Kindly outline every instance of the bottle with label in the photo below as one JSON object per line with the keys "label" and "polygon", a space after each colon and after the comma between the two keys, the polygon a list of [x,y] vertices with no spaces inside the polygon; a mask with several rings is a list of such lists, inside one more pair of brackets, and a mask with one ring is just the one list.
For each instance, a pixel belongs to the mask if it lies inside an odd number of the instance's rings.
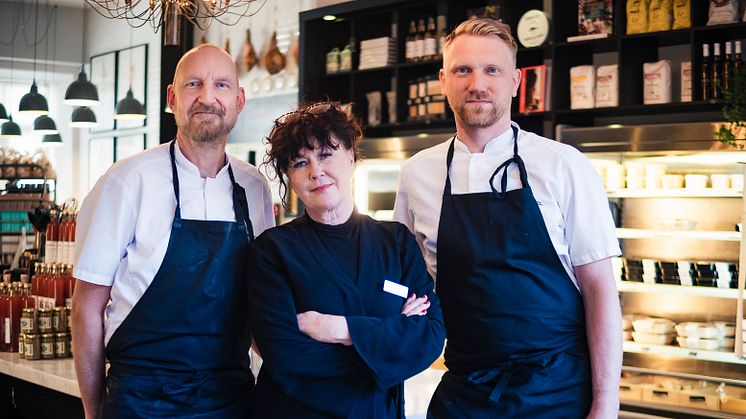
{"label": "bottle with label", "polygon": [[439,57],[442,57],[443,52],[443,48],[445,44],[445,39],[449,33],[446,27],[446,23],[445,16],[439,15],[437,19],[437,23],[439,30],[438,42],[437,51]]}
{"label": "bottle with label", "polygon": [[414,48],[413,53],[413,61],[416,62],[422,61],[424,57],[424,46],[425,28],[424,19],[419,19],[418,23],[417,32],[415,38]]}
{"label": "bottle with label", "polygon": [[46,229],[46,239],[45,254],[44,261],[47,263],[53,263],[57,262],[58,242],[59,225],[55,216],[53,215]]}
{"label": "bottle with label", "polygon": [[435,20],[431,15],[428,19],[427,28],[425,33],[424,44],[424,60],[433,60],[437,59],[437,35],[435,25]]}
{"label": "bottle with label", "polygon": [[733,66],[732,53],[731,42],[727,41],[725,44],[725,54],[724,59],[722,65],[722,91],[726,91],[729,89],[733,73]]}
{"label": "bottle with label", "polygon": [[739,40],[734,42],[734,52],[733,65],[734,75],[740,72],[743,64],[741,54],[741,41]]}
{"label": "bottle with label", "polygon": [[68,265],[67,268],[65,280],[66,281],[65,290],[66,295],[65,300],[65,307],[71,307],[72,303],[72,297],[74,289],[75,284],[75,280],[73,276],[73,265]]}
{"label": "bottle with label", "polygon": [[701,80],[701,88],[700,90],[701,100],[706,101],[711,98],[711,83],[710,79],[711,75],[711,66],[709,54],[709,44],[703,44],[702,48],[702,61],[700,74]]}
{"label": "bottle with label", "polygon": [[713,43],[713,57],[710,69],[711,97],[713,100],[717,100],[721,99],[721,84],[722,82],[721,77],[722,65],[720,53],[720,43]]}
{"label": "bottle with label", "polygon": [[[2,283],[0,286],[0,351],[6,351],[9,344],[9,340],[10,336],[6,332],[6,328],[9,329],[10,327],[10,321],[7,315],[7,311],[6,292],[6,284]],[[6,337],[8,338],[8,342],[6,344]]]}
{"label": "bottle with label", "polygon": [[8,312],[10,315],[10,345],[9,352],[16,352],[18,349],[18,341],[20,330],[20,322],[22,314],[23,304],[23,300],[20,289],[17,287],[11,287],[11,293],[8,300],[9,302]]}
{"label": "bottle with label", "polygon": [[411,20],[410,22],[408,34],[406,38],[405,61],[408,62],[414,62],[414,53],[416,33],[417,31],[415,21]]}

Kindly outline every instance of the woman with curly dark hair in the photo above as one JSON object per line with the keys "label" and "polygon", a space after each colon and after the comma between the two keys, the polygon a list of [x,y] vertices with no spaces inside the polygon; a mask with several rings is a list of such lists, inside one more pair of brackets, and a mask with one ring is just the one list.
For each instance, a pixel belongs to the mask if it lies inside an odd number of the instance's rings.
{"label": "woman with curly dark hair", "polygon": [[290,223],[268,230],[257,239],[251,254],[250,265],[254,271],[249,280],[251,329],[264,361],[255,392],[255,418],[403,418],[403,381],[427,368],[441,353],[445,335],[439,302],[433,291],[434,286],[413,235],[400,223],[378,221],[357,212],[353,202],[352,179],[358,155],[357,146],[362,137],[359,120],[337,103],[325,102],[307,106],[278,118],[268,138],[270,146],[266,160],[280,182],[284,202],[290,187],[305,205],[306,213]]}

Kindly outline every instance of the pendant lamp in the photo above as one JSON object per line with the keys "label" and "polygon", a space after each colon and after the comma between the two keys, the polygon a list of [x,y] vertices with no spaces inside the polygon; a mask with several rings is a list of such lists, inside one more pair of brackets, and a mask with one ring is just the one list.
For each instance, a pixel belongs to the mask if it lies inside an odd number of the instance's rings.
{"label": "pendant lamp", "polygon": [[38,93],[38,88],[35,80],[34,79],[30,91],[21,98],[19,105],[19,112],[26,113],[32,115],[47,115],[49,112],[47,101],[45,97]]}
{"label": "pendant lamp", "polygon": [[[77,80],[71,83],[67,88],[63,102],[64,104],[74,106],[95,106],[100,103],[96,86],[92,82],[88,81],[84,66],[82,64]],[[86,14],[85,9],[86,3],[84,0],[82,9],[83,13],[83,28],[81,45],[84,45],[86,37]],[[81,62],[85,63],[85,49],[81,47]]]}
{"label": "pendant lamp", "polygon": [[47,115],[41,115],[34,120],[33,131],[36,134],[42,134],[46,135],[55,134],[59,133],[59,132],[53,119]]}
{"label": "pendant lamp", "polygon": [[119,101],[116,108],[116,114],[113,119],[122,120],[132,120],[145,119],[146,117],[145,110],[142,104],[134,98],[131,86],[125,98]]}
{"label": "pendant lamp", "polygon": [[79,128],[86,128],[97,127],[98,125],[94,112],[88,107],[76,107],[72,113],[71,122],[69,125],[70,127]]}
{"label": "pendant lamp", "polygon": [[21,130],[19,126],[12,120],[12,116],[9,115],[8,121],[4,123],[0,129],[0,138],[17,138],[21,136]]}
{"label": "pendant lamp", "polygon": [[19,104],[19,112],[25,113],[38,116],[48,114],[49,110],[46,98],[42,95],[38,93],[38,89],[35,78],[36,74],[36,56],[38,40],[37,36],[38,26],[38,0],[37,0],[35,6],[35,22],[34,45],[34,51],[33,70],[34,78],[29,92],[22,97]]}
{"label": "pendant lamp", "polygon": [[64,104],[74,106],[95,106],[100,103],[96,86],[89,81],[88,81],[83,67],[81,65],[81,70],[78,76],[78,79],[69,85],[65,94]]}
{"label": "pendant lamp", "polygon": [[42,140],[42,145],[45,146],[62,146],[62,141],[61,137],[58,133],[56,134],[49,134],[44,136]]}
{"label": "pendant lamp", "polygon": [[0,102],[0,124],[1,124],[8,121],[8,116],[5,108]]}

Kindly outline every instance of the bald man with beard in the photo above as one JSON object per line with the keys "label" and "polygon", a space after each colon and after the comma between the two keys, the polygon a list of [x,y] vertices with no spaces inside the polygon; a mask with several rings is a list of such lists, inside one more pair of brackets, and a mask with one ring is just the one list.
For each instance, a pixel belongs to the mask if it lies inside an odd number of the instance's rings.
{"label": "bald man with beard", "polygon": [[[77,280],[72,310],[75,365],[86,418],[144,418],[148,417],[236,418],[247,417],[254,380],[249,368],[250,335],[246,312],[248,306],[246,253],[255,236],[274,224],[270,192],[266,180],[253,166],[225,154],[227,139],[245,103],[244,89],[238,85],[236,67],[229,55],[215,45],[203,44],[187,52],[177,65],[173,84],[168,86],[167,100],[179,126],[176,139],[116,163],[98,181],[84,201],[78,216],[75,276]],[[105,360],[111,365],[105,373]]]}

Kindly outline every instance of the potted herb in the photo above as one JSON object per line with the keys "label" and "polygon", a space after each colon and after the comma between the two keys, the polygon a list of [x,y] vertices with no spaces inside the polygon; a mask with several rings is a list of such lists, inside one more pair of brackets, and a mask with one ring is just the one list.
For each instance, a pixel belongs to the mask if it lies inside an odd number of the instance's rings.
{"label": "potted herb", "polygon": [[746,68],[741,68],[740,71],[734,73],[732,80],[728,88],[723,91],[724,104],[722,112],[726,122],[715,134],[719,141],[738,148],[743,149],[745,145],[738,142],[746,139]]}

